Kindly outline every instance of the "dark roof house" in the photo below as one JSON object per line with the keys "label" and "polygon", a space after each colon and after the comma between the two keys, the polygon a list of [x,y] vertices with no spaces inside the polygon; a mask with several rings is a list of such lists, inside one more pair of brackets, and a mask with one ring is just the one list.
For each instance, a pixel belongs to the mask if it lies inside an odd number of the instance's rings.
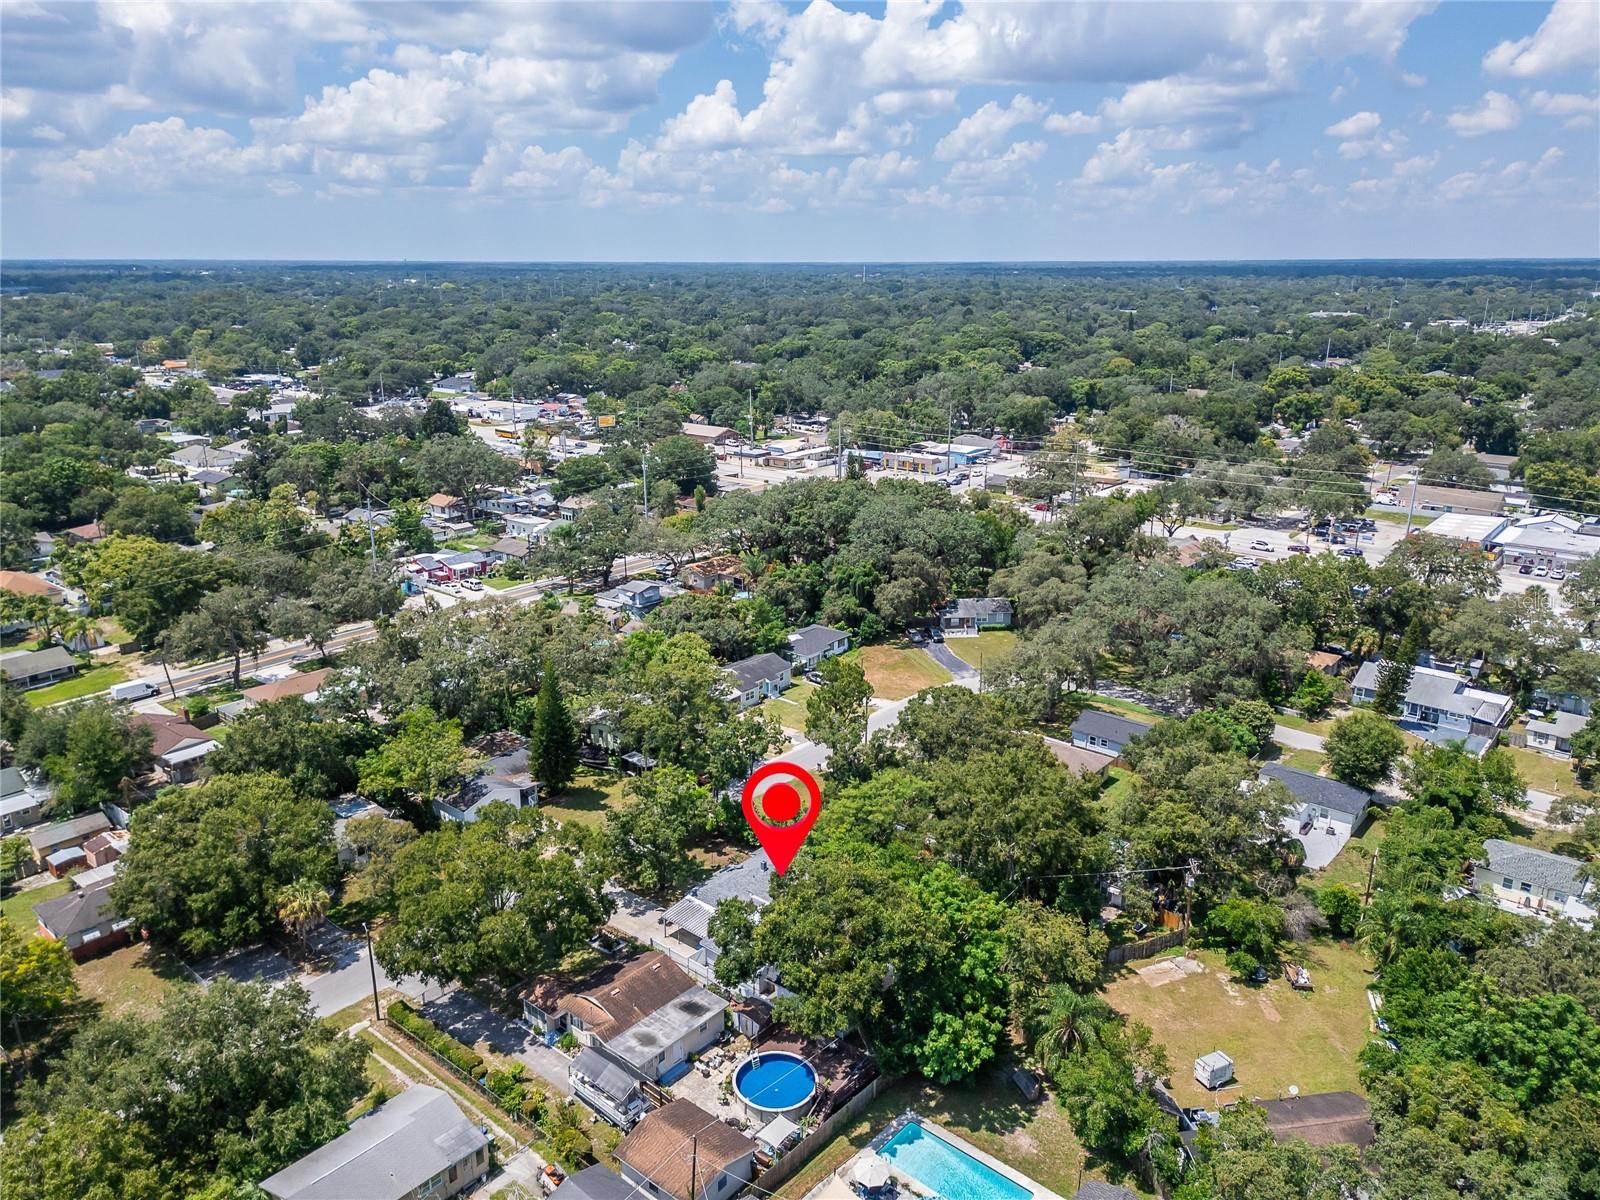
{"label": "dark roof house", "polygon": [[618,1146],[615,1155],[624,1172],[648,1180],[657,1194],[683,1200],[696,1200],[703,1195],[733,1194],[728,1180],[749,1180],[755,1143],[687,1099],[678,1099],[647,1114]]}
{"label": "dark roof house", "polygon": [[1372,793],[1314,773],[1280,763],[1267,763],[1259,770],[1260,777],[1281,782],[1295,798],[1303,803],[1315,805],[1345,816],[1355,825],[1373,803]]}
{"label": "dark roof house", "polygon": [[1098,709],[1089,708],[1080,713],[1070,726],[1074,745],[1116,755],[1120,754],[1129,741],[1151,731],[1153,723]]}
{"label": "dark roof house", "polygon": [[604,1165],[597,1164],[571,1174],[552,1194],[550,1200],[632,1200],[638,1190]]}

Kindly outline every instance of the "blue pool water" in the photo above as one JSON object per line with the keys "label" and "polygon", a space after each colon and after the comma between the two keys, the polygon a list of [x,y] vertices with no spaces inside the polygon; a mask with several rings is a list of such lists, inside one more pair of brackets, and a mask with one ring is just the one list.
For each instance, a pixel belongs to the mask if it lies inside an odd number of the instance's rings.
{"label": "blue pool water", "polygon": [[881,1148],[880,1154],[900,1170],[947,1200],[1031,1200],[1034,1193],[941,1138],[914,1120],[902,1128]]}
{"label": "blue pool water", "polygon": [[816,1085],[815,1071],[810,1065],[794,1055],[776,1052],[757,1056],[743,1064],[736,1074],[735,1085],[739,1093],[749,1102],[760,1107],[777,1110],[787,1109],[803,1103],[814,1094]]}

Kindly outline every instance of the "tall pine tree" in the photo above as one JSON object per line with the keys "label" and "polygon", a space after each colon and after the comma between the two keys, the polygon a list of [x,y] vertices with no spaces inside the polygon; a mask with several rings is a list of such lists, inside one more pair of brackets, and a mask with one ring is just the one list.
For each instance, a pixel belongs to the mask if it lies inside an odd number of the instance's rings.
{"label": "tall pine tree", "polygon": [[546,663],[536,707],[529,749],[530,765],[546,790],[553,793],[563,791],[571,782],[578,764],[578,733],[561,693],[558,680],[553,669]]}
{"label": "tall pine tree", "polygon": [[1395,657],[1384,661],[1380,667],[1373,706],[1376,711],[1389,716],[1399,715],[1403,709],[1405,696],[1412,680],[1416,661],[1423,648],[1424,629],[1420,617],[1414,617],[1405,631]]}

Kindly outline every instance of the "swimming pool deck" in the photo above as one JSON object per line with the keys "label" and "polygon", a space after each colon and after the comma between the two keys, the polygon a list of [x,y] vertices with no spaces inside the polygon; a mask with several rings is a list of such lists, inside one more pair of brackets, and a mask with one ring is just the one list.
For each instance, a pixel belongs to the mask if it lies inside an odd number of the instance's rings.
{"label": "swimming pool deck", "polygon": [[[856,1163],[869,1155],[874,1155],[906,1125],[915,1121],[948,1143],[1031,1193],[1033,1200],[1066,1200],[1058,1194],[956,1135],[937,1123],[914,1112],[907,1112],[894,1119],[874,1136],[868,1145],[807,1193],[803,1200],[860,1200],[850,1183],[851,1173]],[[935,1197],[939,1194],[898,1168],[893,1161],[886,1158],[892,1177],[904,1194],[916,1197]]]}

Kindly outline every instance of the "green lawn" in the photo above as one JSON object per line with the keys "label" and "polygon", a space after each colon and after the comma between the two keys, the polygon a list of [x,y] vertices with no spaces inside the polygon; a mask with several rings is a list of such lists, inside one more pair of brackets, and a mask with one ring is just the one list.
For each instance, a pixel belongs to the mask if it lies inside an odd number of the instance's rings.
{"label": "green lawn", "polygon": [[609,772],[583,771],[578,774],[573,783],[564,793],[548,798],[541,798],[540,810],[556,819],[596,827],[603,824],[606,811],[620,804],[625,780],[621,775]]}
{"label": "green lawn", "polygon": [[450,539],[443,543],[444,548],[455,551],[462,552],[485,549],[499,540],[495,535],[476,533]]}
{"label": "green lawn", "polygon": [[[819,1151],[803,1168],[778,1187],[777,1200],[797,1200],[845,1163],[893,1118],[912,1110],[1065,1198],[1072,1195],[1085,1180],[1105,1178],[1105,1169],[1091,1158],[1083,1171],[1084,1155],[1064,1111],[1049,1095],[1032,1104],[1025,1101],[1006,1077],[1002,1067],[991,1067],[965,1083],[943,1087],[918,1081],[903,1081],[886,1088],[860,1116]],[[1136,1180],[1117,1178],[1123,1186],[1136,1187]]]}
{"label": "green lawn", "polygon": [[79,984],[85,996],[100,1003],[104,1014],[110,1016],[130,1012],[152,1013],[156,1010],[164,998],[186,978],[181,967],[156,956],[145,946],[136,943],[79,964],[75,968]]}
{"label": "green lawn", "polygon": [[869,645],[849,650],[845,656],[861,664],[876,697],[888,700],[904,699],[927,688],[940,686],[951,682],[951,674],[932,660],[923,650],[907,645]]}
{"label": "green lawn", "polygon": [[1106,776],[1107,781],[1100,794],[1100,801],[1107,805],[1113,805],[1121,800],[1132,791],[1136,777],[1133,771],[1121,767],[1113,767],[1108,769]]}
{"label": "green lawn", "polygon": [[1091,706],[1109,711],[1127,713],[1159,720],[1164,719],[1164,714],[1139,703],[1091,693],[1086,700]]}
{"label": "green lawn", "polygon": [[767,700],[760,706],[763,714],[771,717],[786,729],[803,734],[806,719],[806,703],[809,696],[816,690],[816,686],[808,682],[800,682],[785,690],[781,697]]}
{"label": "green lawn", "polygon": [[503,590],[517,586],[526,580],[515,580],[499,575],[491,575],[483,578],[484,585],[492,590]]}
{"label": "green lawn", "polygon": [[33,937],[37,922],[33,910],[34,906],[66,894],[72,887],[70,879],[59,879],[30,889],[14,892],[0,903],[0,913],[26,937]]}
{"label": "green lawn", "polygon": [[1019,635],[1009,630],[992,630],[979,633],[976,637],[962,637],[948,638],[945,643],[946,647],[969,665],[981,669],[986,663],[990,663],[1010,652],[1019,639]]}
{"label": "green lawn", "polygon": [[1578,784],[1570,761],[1551,758],[1532,750],[1518,747],[1506,747],[1515,762],[1518,773],[1530,788],[1565,796],[1585,795],[1587,791]]}
{"label": "green lawn", "polygon": [[[1291,950],[1288,957],[1304,964],[1312,976],[1313,992],[1294,992],[1280,976],[1257,988],[1232,981],[1220,953],[1208,950],[1196,952],[1206,971],[1154,986],[1129,968],[1106,988],[1106,997],[1118,1011],[1149,1026],[1167,1051],[1175,1097],[1182,1104],[1214,1105],[1219,1097],[1199,1086],[1190,1069],[1195,1058],[1220,1048],[1234,1060],[1239,1089],[1222,1093],[1220,1098],[1273,1097],[1293,1085],[1308,1093],[1342,1090],[1362,1091],[1355,1057],[1370,1038],[1371,1016],[1365,992],[1371,978],[1369,960],[1349,943],[1324,938]],[[1152,959],[1132,966],[1147,966],[1160,960]]]}
{"label": "green lawn", "polygon": [[1279,747],[1275,760],[1289,766],[1314,773],[1320,773],[1326,758],[1324,754],[1314,751],[1295,748]]}
{"label": "green lawn", "polygon": [[1372,855],[1381,845],[1387,831],[1385,818],[1380,814],[1370,819],[1359,835],[1348,841],[1334,860],[1312,877],[1311,882],[1319,886],[1331,883],[1342,883],[1364,891]]}
{"label": "green lawn", "polygon": [[45,687],[31,690],[25,693],[27,701],[31,707],[41,707],[94,694],[109,688],[127,677],[127,668],[119,663],[82,670],[75,676]]}
{"label": "green lawn", "polygon": [[1325,737],[1330,733],[1334,723],[1333,719],[1327,718],[1313,722],[1293,713],[1274,712],[1274,718],[1276,723],[1292,729]]}

